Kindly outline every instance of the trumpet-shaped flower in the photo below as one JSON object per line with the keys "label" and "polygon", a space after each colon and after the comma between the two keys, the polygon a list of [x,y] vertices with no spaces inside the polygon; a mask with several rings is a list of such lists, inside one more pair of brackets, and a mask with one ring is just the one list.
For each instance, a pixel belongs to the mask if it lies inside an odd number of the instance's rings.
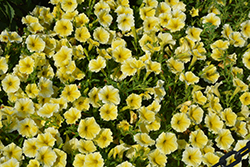
{"label": "trumpet-shaped flower", "polygon": [[30,52],[41,52],[43,51],[45,47],[45,43],[42,38],[41,38],[37,35],[29,35],[28,38],[27,38],[25,43],[27,44],[27,47]]}
{"label": "trumpet-shaped flower", "polygon": [[203,21],[202,22],[203,24],[208,23],[212,23],[210,24],[214,25],[217,29],[221,23],[221,22],[220,18],[213,13],[209,13],[208,15],[203,17]]}
{"label": "trumpet-shaped flower", "polygon": [[204,111],[199,106],[195,105],[191,105],[189,108],[188,114],[192,121],[194,121],[195,124],[200,124],[203,118],[203,115]]}
{"label": "trumpet-shaped flower", "polygon": [[108,12],[110,11],[110,6],[108,5],[109,4],[104,1],[99,1],[101,2],[96,3],[94,7],[95,11],[94,9],[94,13],[97,17],[98,15],[98,14],[100,11],[105,10]]}
{"label": "trumpet-shaped flower", "polygon": [[100,100],[98,94],[100,90],[100,88],[93,87],[88,94],[90,103],[91,103],[93,107],[97,108],[101,106],[100,105],[98,102]]}
{"label": "trumpet-shaped flower", "polygon": [[161,71],[161,64],[155,61],[154,61],[149,60],[145,61],[147,73],[148,72],[151,73],[149,72],[154,72],[155,74],[159,74]]}
{"label": "trumpet-shaped flower", "polygon": [[210,113],[206,115],[205,119],[205,123],[206,125],[209,129],[211,131],[216,134],[217,134],[220,129],[222,129],[223,125],[224,125],[222,121],[220,120],[219,116],[218,116],[214,113]]}
{"label": "trumpet-shaped flower", "polygon": [[104,27],[109,27],[111,23],[113,18],[112,17],[109,13],[107,9],[104,9],[100,11],[97,15],[98,20],[100,24]]}
{"label": "trumpet-shaped flower", "polygon": [[217,71],[217,68],[213,65],[208,66],[204,67],[202,71],[203,71],[203,74],[201,76],[206,82],[214,84],[218,79],[220,75],[219,74]]}
{"label": "trumpet-shaped flower", "polygon": [[186,147],[186,148],[182,155],[182,160],[186,165],[193,166],[197,166],[201,164],[202,160],[201,156],[202,158],[202,156],[201,152],[199,148]]}
{"label": "trumpet-shaped flower", "polygon": [[38,131],[38,128],[36,124],[33,120],[29,118],[25,118],[25,119],[19,122],[19,125],[17,131],[18,129],[19,134],[25,137],[32,137],[36,135]]}
{"label": "trumpet-shaped flower", "polygon": [[76,154],[74,158],[73,165],[72,163],[73,167],[83,167],[85,162],[85,159],[86,155],[84,154]]}
{"label": "trumpet-shaped flower", "polygon": [[155,141],[152,139],[151,139],[149,135],[145,133],[136,133],[138,134],[134,135],[134,139],[139,145],[140,143],[140,145],[145,147],[150,146],[155,144]]}
{"label": "trumpet-shaped flower", "polygon": [[99,91],[98,95],[100,100],[102,100],[103,103],[112,103],[116,105],[118,105],[120,102],[119,90],[115,88],[111,85],[106,85]]}
{"label": "trumpet-shaped flower", "polygon": [[21,98],[17,100],[15,104],[15,108],[17,111],[17,115],[20,117],[24,118],[30,115],[31,113],[32,115],[35,111],[34,105],[32,100],[28,98]]}
{"label": "trumpet-shaped flower", "polygon": [[8,69],[8,65],[5,57],[1,57],[0,60],[0,75],[2,75],[6,73]]}
{"label": "trumpet-shaped flower", "polygon": [[89,21],[88,16],[87,18],[86,14],[82,13],[78,15],[74,18],[76,23],[76,27],[81,27],[88,23]]}
{"label": "trumpet-shaped flower", "polygon": [[41,96],[45,98],[50,97],[54,92],[53,88],[52,87],[52,81],[46,78],[42,77],[41,77],[38,84],[38,87],[40,91],[39,92],[39,96]]}
{"label": "trumpet-shaped flower", "polygon": [[77,120],[81,117],[81,111],[75,108],[73,108],[71,107],[70,109],[63,114],[66,120],[66,123],[69,124],[75,124]]}
{"label": "trumpet-shaped flower", "polygon": [[145,21],[146,17],[153,17],[155,15],[156,11],[153,7],[147,6],[145,7],[140,8],[139,15],[140,13],[140,17],[143,21],[144,19]]}
{"label": "trumpet-shaped flower", "polygon": [[104,69],[106,66],[106,61],[103,57],[99,56],[98,55],[97,59],[93,59],[90,61],[88,66],[90,71],[97,73],[102,69]]}
{"label": "trumpet-shaped flower", "polygon": [[37,139],[37,143],[36,141],[37,147],[38,147],[40,148],[44,146],[53,147],[55,143],[56,139],[53,137],[51,133],[47,132],[46,133],[40,134],[38,134]]}
{"label": "trumpet-shaped flower", "polygon": [[155,113],[154,112],[149,110],[144,106],[143,106],[138,110],[140,117],[141,121],[145,122],[146,123],[150,123],[154,121],[155,119]]}
{"label": "trumpet-shaped flower", "polygon": [[187,71],[185,74],[181,73],[180,76],[179,80],[180,79],[183,83],[184,82],[188,85],[198,83],[199,81],[199,77],[195,76],[191,71]]}
{"label": "trumpet-shaped flower", "polygon": [[53,150],[56,154],[57,158],[56,156],[56,160],[53,165],[59,167],[65,167],[67,162],[66,160],[67,158],[67,154],[63,151],[59,149],[55,148]]}
{"label": "trumpet-shaped flower", "polygon": [[220,157],[216,155],[216,154],[212,152],[209,152],[205,154],[202,159],[204,164],[206,164],[208,166],[212,166],[219,162]]}
{"label": "trumpet-shaped flower", "polygon": [[216,145],[220,148],[224,150],[225,150],[229,149],[231,145],[234,141],[234,140],[229,129],[220,129],[218,132],[218,136],[215,140],[217,144]]}
{"label": "trumpet-shaped flower", "polygon": [[24,142],[23,147],[23,152],[27,157],[31,158],[35,157],[38,147],[36,143],[37,139],[35,138],[28,138],[30,139],[26,139]]}
{"label": "trumpet-shaped flower", "polygon": [[45,103],[37,112],[38,115],[42,117],[44,117],[51,118],[49,117],[53,116],[53,114],[59,111],[59,104],[47,103]]}
{"label": "trumpet-shaped flower", "polygon": [[245,38],[250,38],[250,20],[248,20],[242,23],[241,24],[241,32]]}
{"label": "trumpet-shaped flower", "polygon": [[200,35],[202,31],[202,29],[193,27],[189,27],[186,31],[187,37],[192,40],[196,42],[196,41],[200,41],[201,40]]}
{"label": "trumpet-shaped flower", "polygon": [[225,24],[224,23],[223,28],[221,33],[223,37],[229,40],[229,37],[232,32],[233,34],[233,31],[230,25],[229,24]]}
{"label": "trumpet-shaped flower", "polygon": [[109,40],[110,36],[109,32],[105,30],[105,29],[101,27],[97,27],[94,31],[93,35],[94,39],[98,41],[102,44],[107,44]]}
{"label": "trumpet-shaped flower", "polygon": [[58,52],[53,56],[54,62],[55,60],[55,65],[58,66],[60,66],[71,60],[72,54],[72,49],[67,47],[68,46],[62,46]]}
{"label": "trumpet-shaped flower", "polygon": [[168,133],[162,132],[158,137],[156,140],[156,146],[159,151],[164,154],[170,154],[170,153],[175,151],[176,149],[177,151],[178,145],[176,135],[174,133],[166,132]]}
{"label": "trumpet-shaped flower", "polygon": [[196,104],[197,103],[201,105],[204,105],[206,103],[207,99],[203,94],[201,91],[195,91],[194,93],[193,91],[192,98],[193,96],[193,100]]}
{"label": "trumpet-shaped flower", "polygon": [[236,47],[243,47],[244,46],[246,42],[242,37],[241,33],[239,32],[234,32],[230,34],[229,37],[231,43]]}
{"label": "trumpet-shaped flower", "polygon": [[9,159],[6,161],[2,163],[1,162],[1,167],[19,167],[20,166],[20,162],[16,159],[14,158],[10,158],[12,159]]}
{"label": "trumpet-shaped flower", "polygon": [[223,120],[224,120],[226,125],[231,127],[235,125],[237,117],[237,115],[233,112],[231,108],[226,108],[222,113],[221,111],[221,116]]}
{"label": "trumpet-shaped flower", "polygon": [[179,31],[185,26],[185,22],[182,20],[178,18],[171,18],[168,22],[167,26],[165,27],[168,29],[169,29],[171,33],[178,31]]}
{"label": "trumpet-shaped flower", "polygon": [[240,100],[243,105],[249,105],[250,103],[250,92],[245,92],[240,96]]}
{"label": "trumpet-shaped flower", "polygon": [[123,162],[120,164],[115,167],[133,167],[135,166],[130,163],[131,162],[126,161],[124,162]]}
{"label": "trumpet-shaped flower", "polygon": [[129,76],[133,76],[137,71],[136,66],[136,61],[138,61],[134,58],[131,57],[122,62],[121,68],[121,72],[125,75]]}
{"label": "trumpet-shaped flower", "polygon": [[84,166],[99,167],[103,167],[104,165],[104,161],[101,154],[98,152],[94,152],[96,153],[91,153],[86,155],[85,157],[85,161]]}
{"label": "trumpet-shaped flower", "polygon": [[73,26],[70,20],[64,19],[60,19],[62,20],[58,20],[55,25],[54,27],[54,31],[58,34],[63,37],[69,36],[72,32],[73,30]]}
{"label": "trumpet-shaped flower", "polygon": [[112,51],[112,55],[114,58],[116,62],[121,63],[131,57],[132,55],[131,51],[123,46],[119,46]]}
{"label": "trumpet-shaped flower", "polygon": [[203,131],[199,129],[200,130],[192,131],[189,137],[189,140],[193,147],[197,147],[201,149],[206,145],[208,141],[208,137],[205,135]]}
{"label": "trumpet-shaped flower", "polygon": [[115,120],[117,118],[118,114],[117,106],[111,103],[111,104],[109,103],[104,104],[100,109],[99,108],[101,118],[106,121],[113,120]]}
{"label": "trumpet-shaped flower", "polygon": [[87,117],[89,118],[81,119],[80,121],[78,129],[78,134],[79,132],[80,137],[87,139],[91,139],[95,138],[98,133],[99,133],[101,129],[99,125],[96,122],[94,117]]}
{"label": "trumpet-shaped flower", "polygon": [[63,10],[67,12],[71,12],[75,10],[77,6],[78,5],[76,0],[61,0],[61,6]]}
{"label": "trumpet-shaped flower", "polygon": [[189,119],[185,113],[176,113],[171,119],[171,124],[172,128],[178,132],[183,132],[188,128],[191,123],[190,119]]}
{"label": "trumpet-shaped flower", "polygon": [[249,69],[250,69],[250,51],[247,51],[243,54],[242,59],[243,63],[245,66],[246,67]]}
{"label": "trumpet-shaped flower", "polygon": [[182,72],[182,71],[184,68],[184,63],[180,62],[181,61],[175,60],[175,59],[171,57],[172,58],[168,59],[167,64],[168,68],[172,71],[171,72],[175,74],[178,73]]}
{"label": "trumpet-shaped flower", "polygon": [[106,128],[105,128],[101,130],[94,140],[100,148],[105,148],[109,146],[112,141],[113,143],[112,131],[110,129]]}
{"label": "trumpet-shaped flower", "polygon": [[136,94],[133,93],[129,95],[126,100],[127,105],[131,108],[129,109],[139,109],[141,106],[142,99],[141,96],[140,96]]}
{"label": "trumpet-shaped flower", "polygon": [[63,90],[61,96],[68,100],[68,101],[72,102],[79,98],[81,94],[79,90],[78,89],[76,84],[69,84],[71,85],[66,85]]}
{"label": "trumpet-shaped flower", "polygon": [[40,148],[37,151],[36,158],[44,167],[48,167],[52,166],[55,162],[57,157],[56,153],[49,147],[48,146],[44,146]]}
{"label": "trumpet-shaped flower", "polygon": [[18,146],[12,142],[12,143],[9,144],[2,149],[2,151],[3,157],[4,155],[7,160],[8,160],[12,158],[17,159],[15,160],[21,161],[22,153],[22,149]]}
{"label": "trumpet-shaped flower", "polygon": [[91,36],[87,28],[85,27],[79,27],[81,28],[77,28],[75,32],[75,37],[78,41],[82,42],[86,42]]}
{"label": "trumpet-shaped flower", "polygon": [[118,27],[121,31],[126,32],[126,31],[130,31],[131,29],[134,25],[134,16],[131,14],[124,14],[126,13],[118,15],[117,21],[118,25]]}
{"label": "trumpet-shaped flower", "polygon": [[154,17],[148,17],[144,20],[143,25],[144,31],[148,33],[151,32],[157,32],[159,29],[159,22],[158,18],[153,16]]}
{"label": "trumpet-shaped flower", "polygon": [[25,58],[20,60],[19,63],[19,69],[21,73],[30,74],[33,72],[34,67],[35,63],[33,59],[31,57],[27,57]]}
{"label": "trumpet-shaped flower", "polygon": [[211,49],[213,49],[217,48],[223,50],[227,50],[230,44],[229,41],[218,40],[216,41],[212,44],[210,45]]}
{"label": "trumpet-shaped flower", "polygon": [[16,76],[12,74],[7,74],[3,80],[2,79],[2,84],[3,90],[7,93],[12,93],[16,92],[19,88],[20,84],[20,79]]}
{"label": "trumpet-shaped flower", "polygon": [[96,148],[94,144],[91,140],[86,140],[80,139],[78,142],[77,147],[80,152],[86,154],[91,153],[97,150],[96,149]]}
{"label": "trumpet-shaped flower", "polygon": [[160,152],[159,149],[156,149],[152,151],[148,154],[148,158],[151,165],[154,166],[164,167],[165,166],[167,162],[167,158],[166,155]]}

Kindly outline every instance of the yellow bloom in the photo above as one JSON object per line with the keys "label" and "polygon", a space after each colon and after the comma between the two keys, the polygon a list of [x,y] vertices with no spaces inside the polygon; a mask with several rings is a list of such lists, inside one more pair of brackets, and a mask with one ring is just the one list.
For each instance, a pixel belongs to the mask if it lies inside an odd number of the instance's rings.
{"label": "yellow bloom", "polygon": [[144,19],[145,21],[146,17],[151,17],[155,15],[156,10],[152,7],[147,6],[149,7],[144,7],[140,8],[139,15],[140,13],[140,17],[143,21]]}
{"label": "yellow bloom", "polygon": [[129,7],[127,7],[119,5],[116,9],[115,12],[118,14],[116,15],[127,14],[132,14],[133,16],[133,9],[132,9]]}
{"label": "yellow bloom", "polygon": [[12,159],[8,159],[6,162],[2,163],[1,162],[1,167],[19,167],[20,164],[18,160],[14,158],[10,158]]}
{"label": "yellow bloom", "polygon": [[163,154],[157,149],[156,149],[152,151],[148,154],[148,157],[149,161],[152,166],[164,167],[165,166],[167,162],[167,158],[165,154]]}
{"label": "yellow bloom", "polygon": [[218,79],[220,75],[219,74],[217,71],[217,69],[213,64],[208,66],[207,66],[203,68],[202,72],[203,72],[201,76],[206,82],[214,84]]}
{"label": "yellow bloom", "polygon": [[19,161],[21,161],[22,153],[22,149],[18,146],[12,142],[13,143],[11,143],[3,148],[2,151],[3,157],[4,155],[7,160],[8,160],[12,158],[14,158]]}
{"label": "yellow bloom", "polygon": [[116,62],[120,62],[121,63],[131,57],[132,55],[131,51],[123,46],[118,46],[117,48],[112,51],[112,55],[114,58]]}
{"label": "yellow bloom", "polygon": [[138,133],[134,135],[134,140],[139,144],[144,147],[150,146],[155,144],[155,141],[152,139],[151,139],[149,135],[145,133]]}
{"label": "yellow bloom", "polygon": [[79,98],[81,94],[79,90],[78,89],[76,84],[69,84],[71,85],[66,85],[63,90],[61,96],[68,100],[68,101],[72,102]]}
{"label": "yellow bloom", "polygon": [[161,64],[155,61],[154,61],[149,60],[145,61],[147,73],[148,72],[151,73],[149,72],[154,72],[155,74],[159,74],[161,71]]}
{"label": "yellow bloom", "polygon": [[83,13],[82,13],[78,15],[74,18],[76,23],[76,27],[81,27],[88,23],[89,21],[88,17]]}
{"label": "yellow bloom", "polygon": [[159,21],[157,17],[151,16],[153,17],[146,17],[146,18],[143,23],[143,27],[145,32],[147,33],[152,32],[156,32],[158,31],[160,26],[159,25]]}
{"label": "yellow bloom", "polygon": [[0,60],[0,75],[2,75],[6,73],[8,69],[8,65],[5,57],[1,57]]}
{"label": "yellow bloom", "polygon": [[58,34],[63,37],[68,36],[72,33],[73,29],[73,26],[70,20],[64,19],[60,19],[62,20],[58,20],[55,25],[54,27],[54,31]]}
{"label": "yellow bloom", "polygon": [[33,120],[29,118],[25,118],[25,119],[19,122],[19,125],[17,131],[18,129],[19,134],[23,136],[24,137],[32,137],[36,135],[38,131],[38,128],[36,124]]}
{"label": "yellow bloom", "polygon": [[101,154],[98,152],[94,152],[96,153],[91,153],[86,155],[85,157],[85,161],[84,166],[99,167],[103,167],[104,165],[104,161]]}
{"label": "yellow bloom", "polygon": [[129,76],[133,76],[137,71],[135,62],[138,61],[134,58],[131,57],[122,62],[121,69],[121,71],[124,75]]}
{"label": "yellow bloom", "polygon": [[123,120],[120,122],[119,123],[117,126],[118,129],[122,129],[124,131],[128,131],[131,126],[126,120]]}
{"label": "yellow bloom", "polygon": [[117,106],[113,104],[107,103],[105,104],[99,109],[101,118],[106,121],[113,120],[115,120],[117,118],[118,114]]}
{"label": "yellow bloom", "polygon": [[230,25],[229,24],[225,24],[224,23],[223,28],[221,33],[223,37],[229,39],[230,34],[234,32],[233,31]]}
{"label": "yellow bloom", "polygon": [[205,154],[202,159],[205,165],[206,164],[208,166],[212,166],[219,162],[220,157],[216,155],[214,154],[216,153],[209,152]]}
{"label": "yellow bloom", "polygon": [[65,167],[66,165],[67,160],[66,162],[67,154],[63,151],[59,149],[55,148],[53,150],[56,154],[57,157],[55,162],[54,162],[53,166],[60,167]]}
{"label": "yellow bloom", "polygon": [[224,120],[226,125],[231,127],[235,125],[237,117],[237,115],[233,112],[231,108],[226,108],[222,113],[221,111],[221,116],[223,120]]}
{"label": "yellow bloom", "polygon": [[156,140],[156,146],[159,151],[164,154],[170,154],[170,153],[175,151],[176,149],[177,151],[178,145],[176,135],[174,133],[166,132],[168,133],[162,132],[158,137]]}
{"label": "yellow bloom", "polygon": [[82,154],[76,154],[74,158],[73,165],[75,167],[83,167],[85,162],[85,159],[86,155]]}
{"label": "yellow bloom", "polygon": [[113,143],[112,131],[110,129],[106,128],[105,128],[101,130],[99,134],[98,134],[94,140],[100,148],[105,148],[109,146],[112,141]]}
{"label": "yellow bloom", "polygon": [[159,18],[159,23],[162,27],[166,28],[169,22],[172,18],[172,17],[171,13],[167,12],[168,13],[161,13],[158,18]]}
{"label": "yellow bloom", "polygon": [[131,108],[129,109],[139,109],[141,106],[142,99],[141,96],[140,96],[136,94],[133,93],[129,95],[126,100],[127,105]]}
{"label": "yellow bloom", "polygon": [[248,20],[242,23],[241,24],[241,33],[242,33],[244,37],[249,38],[250,38],[250,20]]}
{"label": "yellow bloom", "polygon": [[111,23],[113,18],[112,17],[109,13],[108,10],[104,9],[100,11],[97,15],[98,20],[100,24],[104,27],[109,27]]}
{"label": "yellow bloom", "polygon": [[209,129],[211,131],[216,134],[217,134],[220,129],[222,129],[224,124],[223,125],[223,121],[220,120],[219,116],[218,116],[214,113],[210,113],[206,115],[205,119],[205,123],[206,125]]}
{"label": "yellow bloom", "polygon": [[188,128],[191,123],[190,119],[189,119],[185,113],[176,113],[171,119],[171,124],[172,128],[178,132],[183,132]]}
{"label": "yellow bloom", "polygon": [[43,51],[45,47],[45,43],[42,38],[41,38],[37,35],[29,35],[25,42],[27,45],[28,50],[31,52],[41,52]]}
{"label": "yellow bloom", "polygon": [[202,29],[193,27],[189,27],[186,31],[187,37],[192,40],[196,42],[196,41],[200,41],[201,40],[200,35],[202,31]]}
{"label": "yellow bloom", "polygon": [[108,13],[110,10],[110,8],[108,4],[104,1],[99,1],[101,2],[96,3],[94,7],[95,11],[94,9],[94,13],[97,17],[98,15],[98,13],[102,10],[107,10]]}
{"label": "yellow bloom", "polygon": [[201,91],[196,91],[192,93],[193,100],[196,104],[197,103],[201,105],[204,105],[206,103],[207,99],[202,93]]}
{"label": "yellow bloom", "polygon": [[153,122],[146,124],[146,129],[149,131],[156,131],[160,129],[161,125],[161,119],[157,116],[155,116],[155,120]]}
{"label": "yellow bloom", "polygon": [[126,161],[116,166],[117,167],[134,167],[130,162]]}
{"label": "yellow bloom", "polygon": [[23,16],[21,22],[22,20],[22,24],[24,24],[28,25],[32,23],[38,23],[39,22],[38,18],[35,17],[30,15],[26,15],[24,18]]}
{"label": "yellow bloom", "polygon": [[85,27],[79,27],[81,28],[77,28],[75,32],[75,36],[76,40],[80,41],[81,42],[86,42],[91,36],[87,28]]}
{"label": "yellow bloom", "polygon": [[26,166],[29,167],[40,167],[40,163],[39,162],[37,159],[30,159],[29,162],[30,163]]}
{"label": "yellow bloom", "polygon": [[168,22],[167,26],[165,27],[170,30],[171,33],[178,31],[179,31],[185,26],[185,22],[178,18],[171,18]]}
{"label": "yellow bloom", "polygon": [[[248,141],[249,140],[238,140],[233,150],[238,151],[244,147],[245,147]],[[243,159],[247,159],[249,155],[250,154],[246,154],[246,155],[241,158]]]}
{"label": "yellow bloom", "polygon": [[203,115],[204,111],[199,106],[195,105],[191,105],[189,108],[188,114],[191,119],[191,120],[195,122],[195,124],[200,124],[203,118]]}
{"label": "yellow bloom", "polygon": [[87,111],[88,110],[90,106],[89,103],[90,103],[89,98],[80,96],[75,102],[74,100],[73,106],[77,109],[81,111]]}
{"label": "yellow bloom", "polygon": [[180,76],[179,80],[180,79],[183,83],[184,82],[184,80],[187,85],[194,84],[199,82],[199,77],[195,76],[191,71],[187,71],[185,74],[181,73]]}
{"label": "yellow bloom", "polygon": [[35,138],[28,138],[30,139],[26,139],[24,142],[23,147],[23,152],[27,157],[31,158],[35,157],[38,147],[36,143],[37,139]]}
{"label": "yellow bloom", "polygon": [[98,95],[100,100],[102,100],[103,103],[112,103],[116,105],[118,105],[120,102],[119,90],[115,88],[111,85],[106,85],[99,91]]}
{"label": "yellow bloom", "polygon": [[240,100],[243,105],[249,105],[250,103],[250,93],[249,92],[245,92],[240,96]]}
{"label": "yellow bloom", "polygon": [[149,110],[144,106],[143,106],[138,110],[140,117],[140,119],[142,122],[149,123],[153,122],[155,119],[155,114],[154,112]]}
{"label": "yellow bloom", "polygon": [[70,109],[63,114],[66,120],[66,123],[69,124],[75,124],[77,120],[81,117],[81,111],[75,108],[73,108],[71,107]]}
{"label": "yellow bloom", "polygon": [[109,40],[110,36],[109,32],[105,30],[105,29],[101,27],[97,27],[94,31],[93,35],[94,39],[98,41],[102,44],[107,44]]}
{"label": "yellow bloom", "polygon": [[93,59],[90,61],[88,66],[90,71],[93,72],[98,73],[100,70],[105,68],[106,66],[106,61],[103,57],[99,56],[95,59]]}
{"label": "yellow bloom", "polygon": [[210,45],[211,49],[213,49],[217,48],[223,50],[227,50],[230,44],[229,41],[226,41],[218,40],[216,41]]}
{"label": "yellow bloom", "polygon": [[181,61],[175,60],[172,56],[169,60],[168,58],[167,64],[168,68],[172,71],[171,72],[175,74],[178,73],[182,72],[182,71],[184,68],[184,63],[180,62]]}
{"label": "yellow bloom", "polygon": [[199,129],[195,131],[192,131],[189,137],[189,140],[193,147],[197,147],[201,149],[206,145],[208,141],[208,137],[206,136],[202,130]]}
{"label": "yellow bloom", "polygon": [[87,117],[89,118],[81,119],[80,121],[78,129],[78,134],[79,132],[80,137],[87,139],[91,139],[95,138],[98,133],[99,133],[101,129],[99,125],[96,122],[94,117]]}
{"label": "yellow bloom", "polygon": [[194,8],[193,6],[191,10],[190,9],[190,14],[192,17],[199,16],[199,10]]}
{"label": "yellow bloom", "polygon": [[44,30],[44,28],[40,23],[34,22],[36,23],[32,23],[28,25],[28,29],[31,33],[36,34],[34,33],[40,32]]}
{"label": "yellow bloom", "polygon": [[215,140],[217,144],[215,145],[217,146],[221,149],[225,150],[229,149],[231,145],[234,141],[234,140],[229,129],[220,129],[218,132],[218,136]]}
{"label": "yellow bloom", "polygon": [[246,69],[250,69],[250,51],[247,51],[243,54],[242,59],[243,63],[245,66],[246,67],[248,68]]}
{"label": "yellow bloom", "polygon": [[246,127],[246,122],[237,120],[235,126],[235,130],[238,135],[244,138],[245,138],[245,137],[248,133],[248,131]]}
{"label": "yellow bloom", "polygon": [[77,147],[80,152],[86,154],[91,153],[97,150],[96,149],[96,148],[93,142],[91,141],[93,140],[86,140],[80,139],[78,142]]}
{"label": "yellow bloom", "polygon": [[203,24],[208,23],[212,23],[210,24],[214,25],[217,29],[221,23],[221,22],[220,18],[213,13],[209,13],[208,15],[203,17],[203,21],[202,22]]}
{"label": "yellow bloom", "polygon": [[2,84],[3,90],[7,93],[12,93],[16,92],[19,88],[20,84],[20,79],[16,76],[12,74],[7,74],[3,80],[2,79]]}
{"label": "yellow bloom", "polygon": [[186,165],[193,166],[197,166],[201,164],[202,160],[202,155],[199,149],[199,148],[186,147],[186,148],[182,155],[182,160]]}
{"label": "yellow bloom", "polygon": [[38,115],[42,117],[44,117],[51,118],[49,117],[53,116],[54,113],[59,111],[59,104],[45,103],[37,112]]}
{"label": "yellow bloom", "polygon": [[76,0],[61,0],[61,6],[63,10],[67,12],[71,12],[75,10],[77,8],[77,4],[78,5]]}
{"label": "yellow bloom", "polygon": [[20,117],[24,118],[30,115],[31,113],[32,115],[35,111],[34,105],[32,100],[28,98],[21,98],[17,100],[15,104],[15,108],[17,111],[17,115]]}
{"label": "yellow bloom", "polygon": [[20,60],[19,63],[19,69],[21,73],[30,74],[33,72],[34,64],[35,64],[34,60],[30,57],[25,57],[25,58]]}
{"label": "yellow bloom", "polygon": [[230,34],[229,37],[231,43],[236,47],[243,47],[244,46],[246,42],[242,37],[241,33],[239,32],[234,32]]}
{"label": "yellow bloom", "polygon": [[157,7],[156,11],[159,16],[162,14],[165,14],[170,13],[171,15],[171,7],[165,2],[160,2]]}
{"label": "yellow bloom", "polygon": [[39,149],[44,146],[53,147],[55,143],[56,139],[50,134],[52,133],[47,132],[43,134],[38,134],[37,138],[37,142],[36,143],[37,147],[39,147]]}
{"label": "yellow bloom", "polygon": [[55,60],[55,64],[56,66],[60,66],[62,65],[66,62],[70,61],[72,56],[72,49],[67,47],[68,46],[62,46],[58,52],[53,56],[54,62]]}
{"label": "yellow bloom", "polygon": [[147,5],[145,6],[157,7],[158,3],[158,1],[156,0],[143,0],[143,2]]}
{"label": "yellow bloom", "polygon": [[100,105],[98,102],[100,100],[98,94],[100,90],[100,88],[93,87],[88,94],[90,103],[91,103],[93,107],[97,108],[101,106]]}
{"label": "yellow bloom", "polygon": [[40,91],[39,92],[39,96],[45,97],[43,98],[50,97],[54,92],[54,91],[52,87],[52,81],[43,77],[41,77],[39,81],[38,86]]}
{"label": "yellow bloom", "polygon": [[52,166],[55,162],[57,157],[56,153],[49,147],[48,146],[44,146],[40,148],[37,151],[36,158],[44,167],[48,167]]}

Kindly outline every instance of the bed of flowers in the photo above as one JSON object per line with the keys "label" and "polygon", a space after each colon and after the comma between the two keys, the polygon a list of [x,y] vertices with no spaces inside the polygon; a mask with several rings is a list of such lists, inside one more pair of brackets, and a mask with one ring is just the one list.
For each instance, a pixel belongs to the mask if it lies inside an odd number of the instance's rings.
{"label": "bed of flowers", "polygon": [[[0,167],[6,167],[29,166],[27,167],[50,166],[99,167],[103,166],[112,167],[194,166],[211,166],[218,162],[220,157],[230,151],[242,148],[250,138],[250,122],[249,115],[250,93],[249,89],[250,79],[250,45],[248,45],[250,36],[250,5],[242,0],[237,1],[209,0],[205,1],[153,0],[136,1],[132,6],[128,0],[51,0],[52,8],[38,6],[28,15],[22,18],[22,23],[26,26],[21,33],[6,30],[2,31],[0,37],[0,80]],[[238,166],[249,164],[248,153]],[[231,156],[227,163],[235,161]]]}

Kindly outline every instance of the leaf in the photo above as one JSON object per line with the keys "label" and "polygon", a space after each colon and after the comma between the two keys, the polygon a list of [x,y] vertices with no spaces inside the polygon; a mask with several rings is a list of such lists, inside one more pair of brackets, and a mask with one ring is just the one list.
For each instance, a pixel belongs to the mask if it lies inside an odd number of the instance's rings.
{"label": "leaf", "polygon": [[5,8],[5,11],[7,14],[10,20],[10,24],[11,23],[13,18],[14,18],[15,12],[11,5],[10,5],[7,1],[5,6],[4,4]]}

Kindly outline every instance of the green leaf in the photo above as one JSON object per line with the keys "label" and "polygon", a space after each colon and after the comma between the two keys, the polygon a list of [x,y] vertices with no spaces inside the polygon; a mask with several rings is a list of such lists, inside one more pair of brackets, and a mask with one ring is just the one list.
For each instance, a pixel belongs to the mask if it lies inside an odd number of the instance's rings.
{"label": "green leaf", "polygon": [[14,18],[15,12],[11,5],[7,2],[5,3],[8,4],[3,6],[5,6],[5,10],[10,20],[10,24],[11,23],[13,18]]}

